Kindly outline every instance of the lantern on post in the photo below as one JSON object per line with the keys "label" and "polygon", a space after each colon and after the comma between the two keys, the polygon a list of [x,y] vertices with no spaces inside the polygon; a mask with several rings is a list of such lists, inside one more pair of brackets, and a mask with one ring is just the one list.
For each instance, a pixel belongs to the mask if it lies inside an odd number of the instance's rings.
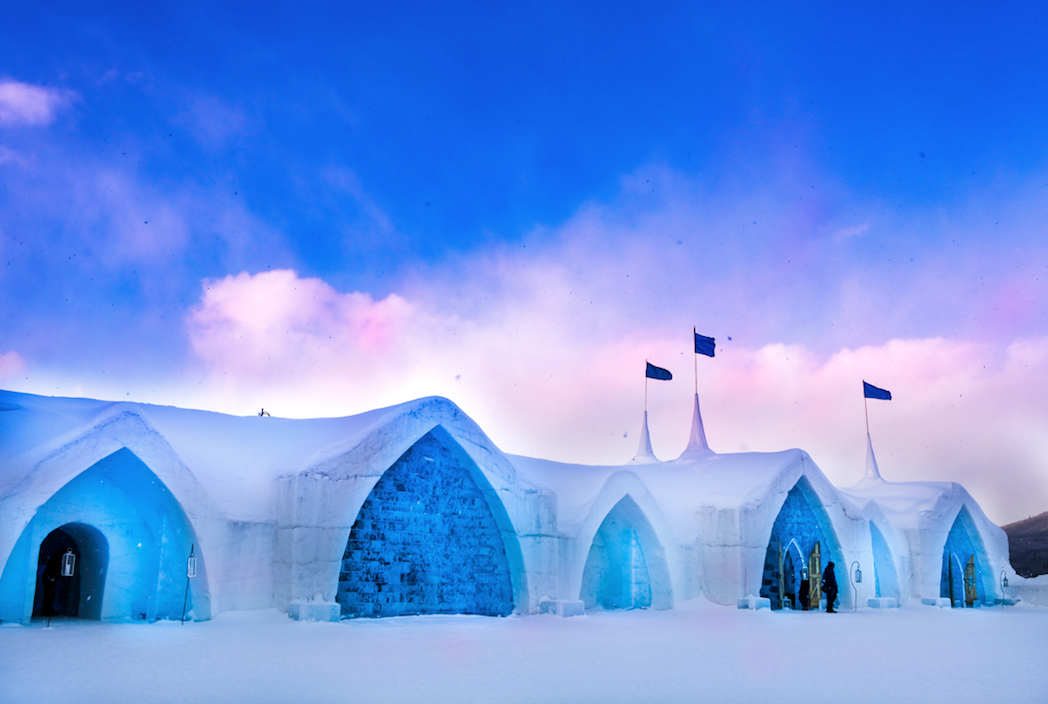
{"label": "lantern on post", "polygon": [[1003,591],[1008,588],[1009,584],[1004,567],[1001,571],[1001,575],[1002,597],[1003,595]]}
{"label": "lantern on post", "polygon": [[[849,568],[849,572],[852,573],[854,567],[854,573],[852,581],[853,593],[853,610],[857,610],[857,588],[855,585],[862,582],[862,572],[858,561],[853,561]],[[849,577],[852,577],[851,573]]]}
{"label": "lantern on post", "polygon": [[70,577],[74,576],[76,555],[68,548],[62,558],[61,571],[61,577]]}
{"label": "lantern on post", "polygon": [[187,578],[182,615],[181,624],[184,625],[186,611],[188,599],[188,593],[191,579],[195,577],[197,572],[197,559],[195,556],[195,543],[191,547],[191,551],[187,561]]}

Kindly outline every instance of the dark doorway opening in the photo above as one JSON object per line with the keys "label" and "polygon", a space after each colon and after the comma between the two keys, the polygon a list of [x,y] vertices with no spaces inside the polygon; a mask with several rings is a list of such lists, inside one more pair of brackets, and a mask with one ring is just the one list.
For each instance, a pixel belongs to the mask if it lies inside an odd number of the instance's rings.
{"label": "dark doorway opening", "polygon": [[[37,580],[33,611],[33,617],[67,616],[74,617],[79,616],[81,568],[79,547],[71,535],[60,529],[56,529],[45,538],[40,547],[37,571]],[[73,576],[62,576],[63,557],[70,550],[75,558]]]}

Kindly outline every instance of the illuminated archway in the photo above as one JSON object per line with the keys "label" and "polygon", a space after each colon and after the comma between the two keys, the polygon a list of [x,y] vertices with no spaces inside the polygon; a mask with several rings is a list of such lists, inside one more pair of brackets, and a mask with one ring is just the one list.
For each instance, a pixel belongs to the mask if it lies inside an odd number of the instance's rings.
{"label": "illuminated archway", "polygon": [[940,590],[940,597],[949,598],[954,606],[974,606],[975,602],[986,603],[993,603],[993,590],[989,583],[992,577],[988,572],[989,560],[979,533],[967,508],[962,506],[951,527],[944,545],[943,551]]}
{"label": "illuminated archway", "polygon": [[872,520],[870,526],[872,550],[874,562],[875,586],[875,596],[895,598],[898,602],[901,598],[894,558],[889,546],[882,532]]}
{"label": "illuminated archway", "polygon": [[647,608],[653,605],[653,594],[669,593],[669,575],[663,549],[651,524],[638,505],[628,493],[608,512],[593,539],[583,571],[580,598],[587,608],[600,607],[605,609],[632,608]]}
{"label": "illuminated archway", "polygon": [[812,606],[817,606],[817,599],[821,594],[821,580],[822,572],[828,562],[833,561],[837,567],[842,565],[840,546],[828,516],[813,488],[807,478],[802,476],[789,492],[774,522],[767,546],[760,596],[770,599],[772,609],[783,608],[787,579],[785,564],[788,551],[794,543],[802,559],[801,577],[808,579],[808,594]]}
{"label": "illuminated archway", "polygon": [[504,508],[478,468],[446,431],[438,427],[418,440],[381,476],[356,516],[344,553],[336,598],[345,618],[450,613],[501,616],[514,611],[514,592],[509,559],[498,517],[507,522]]}
{"label": "illuminated archway", "polygon": [[[199,569],[187,592],[186,559],[197,538],[181,506],[161,480],[134,453],[125,447],[107,456],[72,479],[40,506],[18,539],[0,578],[0,620],[28,621],[34,614],[44,615],[44,600],[50,596],[54,608],[54,589],[40,583],[42,573],[48,573],[56,544],[74,547],[79,561],[74,575],[79,593],[75,609],[70,596],[62,611],[81,618],[143,620],[180,619],[185,602],[188,616],[199,619],[211,617],[206,570],[199,545],[195,546]],[[62,591],[73,586],[72,582],[57,587]]]}

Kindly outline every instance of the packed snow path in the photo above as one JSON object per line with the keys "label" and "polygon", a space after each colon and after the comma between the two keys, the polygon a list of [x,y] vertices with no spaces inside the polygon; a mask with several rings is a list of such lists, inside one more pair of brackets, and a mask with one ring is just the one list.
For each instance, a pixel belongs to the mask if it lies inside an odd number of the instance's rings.
{"label": "packed snow path", "polygon": [[567,619],[551,616],[429,616],[319,623],[294,622],[276,610],[222,613],[211,621],[180,625],[176,622],[114,624],[72,620],[0,628],[0,703],[13,704],[47,701],[110,702],[250,702],[257,704],[349,702],[561,702],[743,702],[810,703],[823,701],[872,702],[1045,702],[1048,694],[1048,610],[1035,608],[944,609],[922,606],[840,613],[745,611],[710,604],[698,599],[669,611],[614,611]]}

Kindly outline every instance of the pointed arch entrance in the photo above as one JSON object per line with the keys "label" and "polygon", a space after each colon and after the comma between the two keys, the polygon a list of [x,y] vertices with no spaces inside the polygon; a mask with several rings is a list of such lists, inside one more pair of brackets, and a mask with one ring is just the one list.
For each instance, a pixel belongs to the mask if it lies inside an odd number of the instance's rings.
{"label": "pointed arch entrance", "polygon": [[821,584],[822,571],[830,560],[841,565],[839,544],[828,517],[808,479],[802,476],[789,492],[775,520],[767,547],[760,594],[771,601],[771,609],[792,608],[817,608],[822,597]]}
{"label": "pointed arch entrance", "polygon": [[962,506],[949,531],[943,550],[940,590],[940,596],[949,598],[954,607],[970,607],[980,603],[992,603],[993,591],[988,579],[988,568],[989,562],[979,533],[967,508]]}
{"label": "pointed arch entrance", "polygon": [[[102,459],[65,484],[37,509],[16,543],[0,577],[0,620],[28,622],[34,615],[60,614],[91,619],[138,620],[179,619],[185,602],[187,616],[199,620],[211,617],[206,566],[196,536],[181,506],[159,477],[126,446]],[[73,577],[55,577],[56,562],[66,550],[72,550],[76,558]],[[186,561],[192,545],[196,544],[197,574],[187,589]]]}
{"label": "pointed arch entrance", "polygon": [[607,514],[593,538],[583,571],[580,598],[588,609],[599,607],[605,609],[666,608],[669,591],[669,576],[663,548],[651,524],[638,504],[627,493]]}
{"label": "pointed arch entrance", "polygon": [[418,614],[472,614],[506,616],[514,609],[514,593],[509,560],[497,514],[507,521],[504,508],[478,468],[447,432],[438,426],[413,444],[380,478],[362,506],[352,527],[343,557],[336,599],[341,605],[343,618],[392,616]]}
{"label": "pointed arch entrance", "polygon": [[874,562],[875,592],[876,597],[889,597],[901,602],[901,597],[894,559],[884,534],[872,520],[870,524],[871,538],[871,544]]}

